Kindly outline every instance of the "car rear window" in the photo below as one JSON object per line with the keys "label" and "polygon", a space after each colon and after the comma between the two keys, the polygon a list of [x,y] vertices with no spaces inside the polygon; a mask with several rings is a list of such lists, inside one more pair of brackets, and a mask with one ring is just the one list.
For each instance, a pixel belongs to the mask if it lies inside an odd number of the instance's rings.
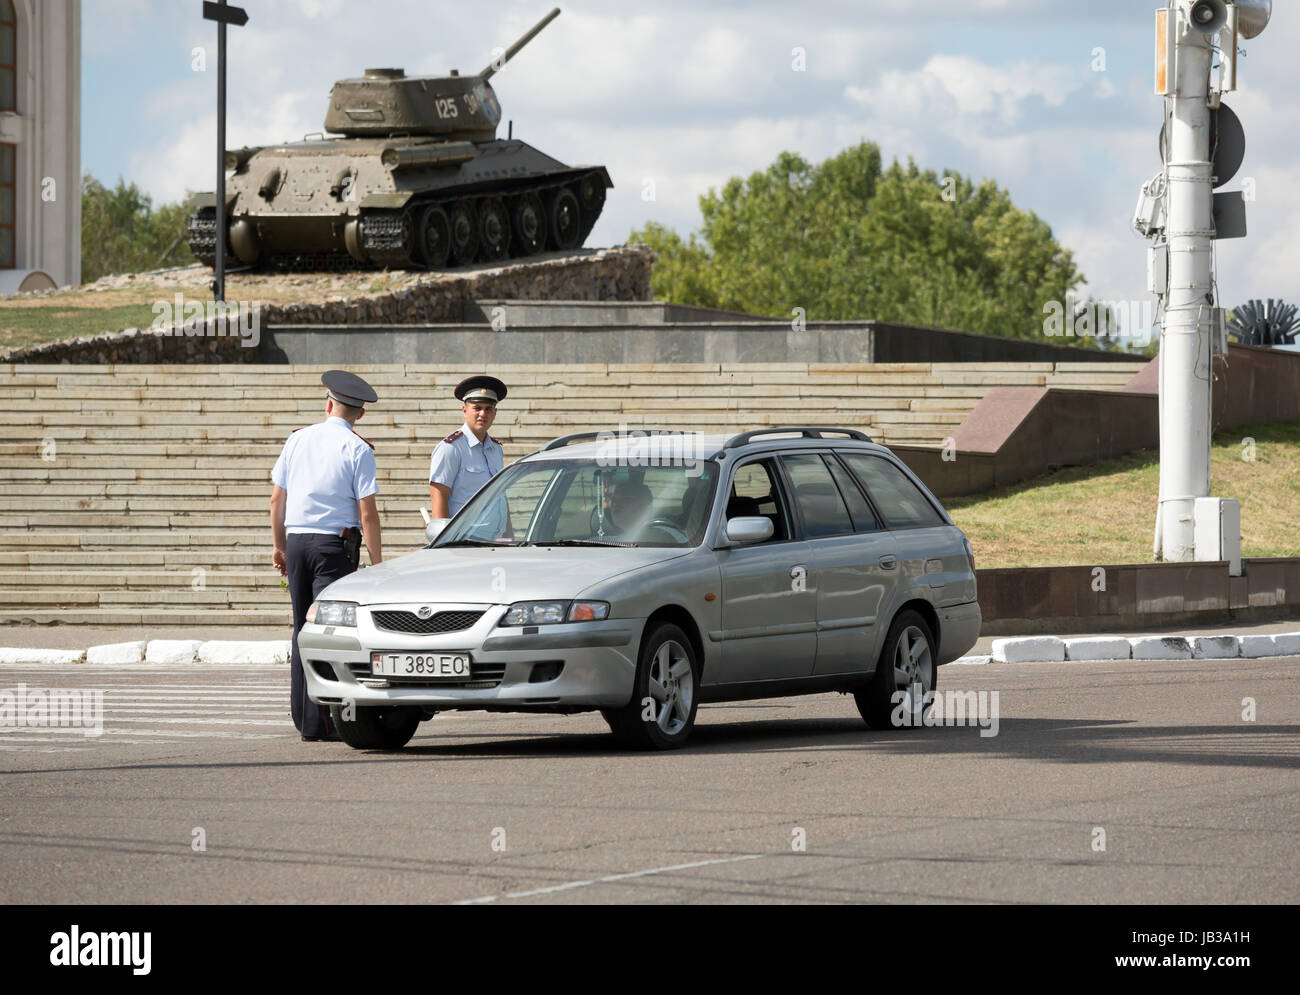
{"label": "car rear window", "polygon": [[900,469],[887,460],[873,455],[858,453],[840,453],[845,462],[863,484],[890,528],[920,527],[946,524],[942,517],[926,497]]}
{"label": "car rear window", "polygon": [[847,534],[854,531],[848,511],[826,465],[818,454],[783,455],[782,461],[790,478],[803,521],[805,535],[809,538]]}
{"label": "car rear window", "polygon": [[884,526],[877,520],[875,514],[850,473],[833,457],[827,457],[827,462],[838,486],[849,507],[855,530],[859,532],[876,531]]}

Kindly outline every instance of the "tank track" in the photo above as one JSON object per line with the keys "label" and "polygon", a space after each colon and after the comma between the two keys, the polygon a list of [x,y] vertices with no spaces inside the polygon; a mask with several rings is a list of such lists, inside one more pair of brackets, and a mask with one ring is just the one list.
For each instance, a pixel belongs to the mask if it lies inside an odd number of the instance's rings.
{"label": "tank track", "polygon": [[[431,193],[416,197],[402,210],[366,210],[362,217],[362,246],[371,263],[360,263],[345,252],[309,252],[268,255],[259,261],[257,268],[280,271],[343,271],[365,269],[429,269],[413,259],[416,237],[414,219],[426,206],[435,205],[447,210],[457,199],[499,197],[507,200],[525,193],[535,193],[544,199],[566,186],[580,199],[578,248],[583,245],[603,210],[605,188],[598,170],[559,181],[502,190],[468,194],[462,191]],[[215,267],[216,208],[206,207],[195,211],[189,222],[189,246],[196,259],[208,267]],[[581,207],[581,184],[590,177],[595,184],[595,206]],[[512,237],[510,250],[502,260],[529,258],[515,253],[516,246]],[[240,264],[227,246],[227,266]],[[453,270],[458,265],[450,260],[438,270]],[[475,262],[487,261],[481,247]],[[550,251],[553,247],[550,238],[540,251]]]}
{"label": "tank track", "polygon": [[375,268],[388,269],[415,267],[411,254],[414,244],[414,227],[410,208],[399,210],[366,210],[361,217],[361,243],[364,251]]}
{"label": "tank track", "polygon": [[197,208],[189,220],[188,231],[189,249],[198,261],[211,268],[215,268],[216,230],[215,207]]}

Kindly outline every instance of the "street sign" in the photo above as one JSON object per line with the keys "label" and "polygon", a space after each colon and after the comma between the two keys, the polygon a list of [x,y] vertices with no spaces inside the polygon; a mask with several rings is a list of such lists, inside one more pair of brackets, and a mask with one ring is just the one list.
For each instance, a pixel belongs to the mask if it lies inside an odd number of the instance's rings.
{"label": "street sign", "polygon": [[213,2],[209,0],[203,0],[203,18],[225,24],[232,24],[238,26],[246,25],[248,18],[247,12],[243,8],[231,6],[224,0]]}
{"label": "street sign", "polygon": [[[1214,178],[1213,187],[1217,188],[1232,179],[1240,167],[1244,158],[1245,144],[1244,130],[1237,115],[1226,104],[1222,104],[1210,111],[1209,130],[1209,149]],[[1158,139],[1159,148],[1162,162],[1168,163],[1168,145],[1166,127],[1162,124]]]}

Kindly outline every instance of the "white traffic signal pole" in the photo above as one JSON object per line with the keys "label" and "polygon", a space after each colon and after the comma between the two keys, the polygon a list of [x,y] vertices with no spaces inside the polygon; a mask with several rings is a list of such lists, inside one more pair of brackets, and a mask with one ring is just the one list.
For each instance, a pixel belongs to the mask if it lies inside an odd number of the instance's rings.
{"label": "white traffic signal pole", "polygon": [[1210,333],[1214,312],[1212,264],[1213,220],[1212,166],[1209,157],[1210,111],[1207,102],[1212,51],[1211,36],[1196,29],[1191,22],[1193,0],[1179,0],[1170,6],[1169,17],[1177,17],[1173,95],[1166,98],[1167,200],[1168,291],[1162,320],[1159,365],[1160,474],[1156,555],[1167,561],[1189,561],[1195,558],[1194,501],[1210,495],[1211,380]]}

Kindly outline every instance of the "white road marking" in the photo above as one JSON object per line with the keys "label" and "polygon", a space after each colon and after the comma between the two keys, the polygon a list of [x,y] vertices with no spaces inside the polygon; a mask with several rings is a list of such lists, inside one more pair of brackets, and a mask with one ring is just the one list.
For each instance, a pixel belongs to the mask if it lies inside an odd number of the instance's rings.
{"label": "white road marking", "polygon": [[[255,677],[237,667],[213,666],[200,677],[193,665],[123,666],[81,664],[56,667],[0,666],[0,691],[25,683],[28,690],[101,691],[104,696],[103,729],[99,735],[87,736],[84,726],[0,727],[0,751],[55,752],[84,751],[103,746],[181,744],[199,739],[246,740],[284,740],[298,737],[289,718],[289,680],[269,680],[265,667]],[[191,683],[177,678],[193,675],[203,683]],[[231,679],[224,683],[213,683],[228,675]]]}
{"label": "white road marking", "polygon": [[757,859],[769,855],[763,854],[754,854],[737,857],[713,859],[619,874],[524,891],[511,892],[500,895],[493,895],[454,902],[454,905],[483,904],[497,901],[501,899],[522,898],[576,889],[601,884],[644,877],[669,872]]}
{"label": "white road marking", "polygon": [[[66,733],[68,739],[72,739],[74,733],[79,744],[84,739],[87,746],[105,742],[111,737],[114,744],[130,741],[118,737],[133,736],[232,739],[274,739],[288,735],[297,736],[296,730],[286,722],[291,731],[287,733],[239,733],[215,730],[194,732],[166,729],[104,729],[102,735],[86,737],[83,729],[42,728],[36,731],[43,733]],[[0,740],[12,742],[24,741],[29,742],[42,741],[44,737],[36,736],[6,728]],[[51,738],[50,742],[63,742],[67,739]],[[156,739],[139,741],[154,743]]]}

